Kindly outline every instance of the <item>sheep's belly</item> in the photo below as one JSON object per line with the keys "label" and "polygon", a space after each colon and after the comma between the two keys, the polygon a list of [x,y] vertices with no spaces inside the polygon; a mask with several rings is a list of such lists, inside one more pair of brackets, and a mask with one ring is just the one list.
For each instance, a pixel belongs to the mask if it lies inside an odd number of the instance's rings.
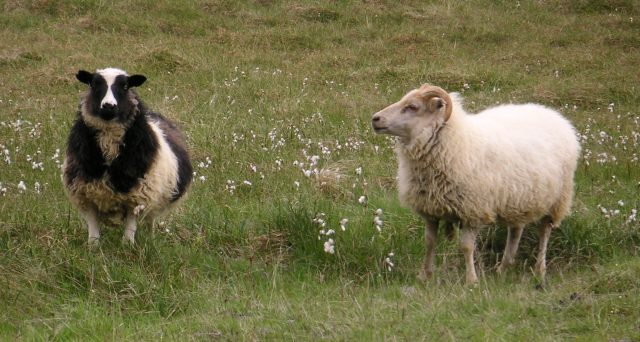
{"label": "sheep's belly", "polygon": [[436,197],[430,195],[425,192],[415,191],[410,191],[399,194],[400,200],[403,205],[412,209],[419,214],[434,217],[439,217],[454,216],[454,209],[446,203],[437,200]]}
{"label": "sheep's belly", "polygon": [[114,191],[109,185],[106,177],[99,180],[88,182],[78,181],[70,186],[68,190],[71,198],[75,205],[81,208],[98,210],[100,216],[115,220],[122,220],[127,215],[133,213],[135,209],[137,214],[143,216],[155,216],[161,212],[170,202],[170,197],[171,193],[165,194],[157,194],[154,190],[155,183],[143,178],[142,180],[127,193],[119,193]]}

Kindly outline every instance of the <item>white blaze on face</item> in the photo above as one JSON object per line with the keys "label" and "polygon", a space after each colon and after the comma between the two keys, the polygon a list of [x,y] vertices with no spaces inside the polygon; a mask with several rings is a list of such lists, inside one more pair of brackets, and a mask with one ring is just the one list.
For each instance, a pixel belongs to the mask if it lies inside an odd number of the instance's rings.
{"label": "white blaze on face", "polygon": [[95,71],[103,77],[107,85],[107,89],[106,93],[104,97],[101,101],[101,108],[106,104],[110,104],[117,107],[117,101],[115,97],[111,88],[117,76],[122,75],[128,75],[125,71],[115,68],[108,68],[104,69],[100,69]]}

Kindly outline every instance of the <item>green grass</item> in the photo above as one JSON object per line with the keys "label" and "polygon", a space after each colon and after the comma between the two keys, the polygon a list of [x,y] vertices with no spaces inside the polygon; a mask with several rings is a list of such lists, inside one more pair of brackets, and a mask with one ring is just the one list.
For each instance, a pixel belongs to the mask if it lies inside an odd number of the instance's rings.
{"label": "green grass", "polygon": [[[0,0],[0,197],[0,339],[5,340],[212,340],[554,340],[640,341],[640,218],[631,221],[632,210],[640,210],[640,76],[640,4],[627,0],[512,1],[301,2],[265,1],[127,1],[111,5],[102,1]],[[503,227],[489,227],[478,240],[480,284],[473,289],[463,286],[464,265],[456,243],[444,242],[439,246],[437,278],[423,285],[414,278],[424,252],[421,220],[398,203],[394,182],[396,164],[389,137],[374,135],[369,126],[370,115],[426,81],[463,94],[468,111],[477,111],[500,102],[538,102],[560,110],[573,121],[581,135],[583,155],[577,176],[574,212],[552,236],[548,253],[548,285],[536,290],[532,270],[537,240],[534,228],[524,233],[516,269],[500,279],[492,268],[500,258],[506,235]],[[149,77],[138,92],[149,106],[176,121],[186,133],[197,175],[187,199],[155,229],[140,228],[136,247],[121,246],[122,228],[104,229],[100,249],[88,250],[86,228],[64,195],[59,172],[67,135],[84,88],[74,77],[78,69],[91,70],[113,65]],[[335,232],[335,254],[325,253],[316,218],[321,216]],[[376,208],[384,209],[381,233],[372,224]],[[315,169],[320,173],[306,177],[303,171]],[[339,228],[343,218],[349,219],[344,231]],[[314,166],[310,156],[320,156]],[[366,206],[357,202],[366,195]]]}

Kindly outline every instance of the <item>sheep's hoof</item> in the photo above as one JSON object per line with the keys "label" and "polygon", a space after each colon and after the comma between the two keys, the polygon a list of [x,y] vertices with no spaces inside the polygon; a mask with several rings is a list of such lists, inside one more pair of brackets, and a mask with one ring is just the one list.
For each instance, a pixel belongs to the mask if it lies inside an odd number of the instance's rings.
{"label": "sheep's hoof", "polygon": [[508,266],[503,263],[502,263],[500,264],[499,264],[496,270],[497,274],[501,276],[505,275],[508,269]]}
{"label": "sheep's hoof", "polygon": [[546,282],[544,278],[541,279],[537,277],[535,277],[534,280],[534,288],[535,290],[544,291],[546,287]]}
{"label": "sheep's hoof", "polygon": [[537,290],[544,290],[546,286],[546,281],[544,276],[540,277],[541,276],[538,275],[534,276],[534,288]]}
{"label": "sheep's hoof", "polygon": [[135,240],[125,236],[122,239],[122,244],[128,246],[134,246],[135,244]]}
{"label": "sheep's hoof", "polygon": [[87,244],[88,244],[89,249],[94,250],[98,248],[100,244],[100,242],[99,238],[93,238],[89,239]]}
{"label": "sheep's hoof", "polygon": [[417,279],[423,282],[427,282],[429,280],[433,278],[433,271],[429,271],[422,269],[417,275]]}
{"label": "sheep's hoof", "polygon": [[464,288],[468,289],[469,291],[473,291],[479,289],[480,287],[480,285],[478,281],[474,281],[476,282],[470,282],[472,283],[467,282],[464,284]]}

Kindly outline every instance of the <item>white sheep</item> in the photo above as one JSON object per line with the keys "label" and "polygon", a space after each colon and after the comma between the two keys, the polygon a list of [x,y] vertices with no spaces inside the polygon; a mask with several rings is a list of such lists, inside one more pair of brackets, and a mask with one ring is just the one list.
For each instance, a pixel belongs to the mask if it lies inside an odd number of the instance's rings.
{"label": "white sheep", "polygon": [[77,73],[76,78],[90,87],[81,102],[79,110],[69,136],[63,169],[63,182],[68,196],[88,225],[89,244],[97,244],[100,234],[100,221],[125,222],[124,241],[133,243],[136,230],[136,218],[152,219],[164,212],[184,195],[192,180],[192,168],[183,136],[176,126],[159,114],[149,111],[132,88],[143,84],[147,78],[141,75],[129,75],[120,69],[106,68],[92,73],[82,70]]}
{"label": "white sheep", "polygon": [[396,152],[399,164],[398,175],[398,189],[401,202],[414,210],[425,219],[426,256],[418,278],[424,279],[431,277],[434,271],[435,248],[439,221],[461,222],[460,244],[465,258],[467,283],[477,283],[477,277],[474,264],[475,241],[478,229],[489,224],[505,223],[509,230],[504,255],[498,269],[499,274],[513,263],[523,228],[527,224],[541,220],[539,235],[539,247],[535,272],[542,282],[546,272],[546,248],[552,228],[557,227],[570,210],[573,194],[573,179],[580,151],[574,126],[558,112],[537,104],[503,105],[486,110],[474,115],[465,113],[457,93],[450,94],[438,87],[426,84],[409,92],[399,101],[373,115],[372,124],[375,132],[397,136]]}

